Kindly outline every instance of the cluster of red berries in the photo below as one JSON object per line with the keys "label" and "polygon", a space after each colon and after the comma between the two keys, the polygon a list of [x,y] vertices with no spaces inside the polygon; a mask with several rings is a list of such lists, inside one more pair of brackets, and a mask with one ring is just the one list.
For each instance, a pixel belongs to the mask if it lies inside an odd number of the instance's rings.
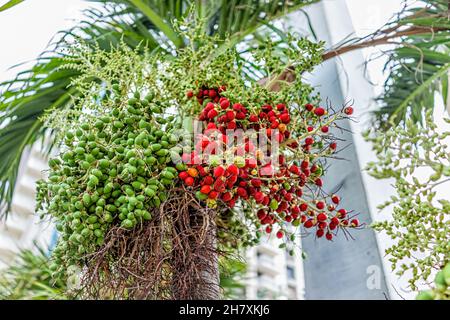
{"label": "cluster of red berries", "polygon": [[[359,227],[358,219],[349,219],[346,209],[337,209],[340,199],[337,195],[321,200],[307,200],[303,193],[305,185],[322,187],[323,183],[321,177],[323,172],[320,164],[310,161],[308,157],[301,161],[295,160],[287,161],[282,152],[277,156],[277,164],[265,158],[264,152],[256,146],[247,135],[237,146],[226,130],[249,129],[265,134],[270,145],[276,141],[282,151],[287,145],[291,150],[301,147],[305,155],[312,151],[316,142],[312,134],[302,135],[301,141],[292,137],[290,129],[291,115],[287,106],[282,103],[273,105],[265,104],[256,110],[249,110],[240,103],[233,103],[227,98],[220,95],[226,89],[222,87],[218,89],[208,89],[202,88],[196,96],[199,102],[206,104],[198,117],[207,126],[197,138],[194,150],[190,153],[183,154],[182,159],[187,165],[187,170],[179,171],[179,177],[185,185],[195,189],[197,198],[206,202],[208,206],[215,207],[220,202],[231,208],[240,200],[253,203],[258,218],[267,233],[271,233],[275,224],[279,226],[276,236],[282,239],[285,233],[284,226],[290,224],[308,229],[315,228],[316,237],[332,240],[334,231],[341,227]],[[304,109],[318,117],[326,115],[327,111],[323,108],[307,104]],[[224,163],[224,154],[217,155],[218,148],[232,156],[233,162]],[[325,125],[319,128],[322,134],[328,133],[329,127]],[[353,111],[350,106],[342,111],[349,116]],[[333,152],[336,148],[336,142],[331,142],[329,147]],[[307,126],[306,132],[318,131],[311,126]],[[194,92],[188,91],[187,98],[194,98]],[[265,151],[267,156],[271,155],[270,151]]]}

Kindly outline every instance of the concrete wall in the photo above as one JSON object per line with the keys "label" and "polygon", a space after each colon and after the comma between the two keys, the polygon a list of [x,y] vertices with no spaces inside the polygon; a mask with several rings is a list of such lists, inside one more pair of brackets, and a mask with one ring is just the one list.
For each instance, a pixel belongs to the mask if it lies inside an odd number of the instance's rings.
{"label": "concrete wall", "polygon": [[[309,257],[304,262],[305,286],[305,299],[386,299],[390,294],[385,280],[383,259],[381,257],[376,235],[370,228],[362,230],[355,230],[351,233],[355,239],[347,238],[342,233],[331,243],[322,239],[317,239],[312,235],[303,239],[302,244]],[[341,147],[350,145],[339,155],[347,160],[335,160],[328,162],[331,166],[324,181],[326,190],[332,193],[340,187],[339,194],[342,199],[342,206],[360,213],[357,218],[363,223],[369,224],[371,220],[371,211],[368,203],[366,190],[358,157],[358,146],[355,142],[355,136],[348,132],[344,131],[338,134],[347,141],[340,143]],[[340,107],[347,101],[348,96],[352,97],[348,87],[350,82],[357,87],[358,95],[355,99],[358,109],[365,108],[370,104],[369,100],[373,95],[369,83],[364,80],[362,67],[363,59],[361,53],[354,52],[345,58],[350,60],[351,72],[355,72],[358,78],[348,78],[341,67],[343,62],[343,58],[330,60],[322,64],[308,78],[320,93],[325,103],[327,99],[331,102],[333,106]],[[350,17],[344,1],[336,0],[332,1],[324,1],[311,7],[307,10],[318,38],[327,42],[327,46],[334,44],[351,34],[353,30]],[[299,30],[306,30],[304,15],[296,12],[291,18],[290,23]],[[347,122],[341,124],[346,130],[353,130],[354,124]],[[364,97],[368,100],[363,101],[360,97]]]}

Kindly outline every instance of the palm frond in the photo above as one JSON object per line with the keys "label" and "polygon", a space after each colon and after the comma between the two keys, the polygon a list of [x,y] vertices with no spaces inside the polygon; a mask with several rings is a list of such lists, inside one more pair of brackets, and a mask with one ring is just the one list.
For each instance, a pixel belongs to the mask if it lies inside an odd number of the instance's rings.
{"label": "palm frond", "polygon": [[17,5],[24,1],[25,0],[11,0],[7,2],[4,5],[0,6],[0,12],[4,11]]}
{"label": "palm frond", "polygon": [[436,104],[436,96],[443,98],[444,103],[448,103],[448,98],[450,63],[450,23],[448,17],[448,1],[437,0],[435,1],[421,1],[418,7],[408,8],[396,23],[405,26],[410,29],[415,28],[420,31],[420,27],[425,31],[433,30],[433,32],[418,32],[414,34],[406,35],[396,47],[396,48],[389,52],[389,58],[385,70],[388,74],[383,93],[378,99],[381,105],[380,109],[375,112],[376,120],[379,126],[405,123],[405,119],[410,119],[417,123],[423,123],[426,110],[433,109]]}
{"label": "palm frond", "polygon": [[53,279],[50,267],[50,262],[45,250],[37,246],[37,250],[22,250],[19,254],[14,262],[1,273],[0,278],[0,300],[45,300],[66,299],[65,295],[66,283],[61,279]]}

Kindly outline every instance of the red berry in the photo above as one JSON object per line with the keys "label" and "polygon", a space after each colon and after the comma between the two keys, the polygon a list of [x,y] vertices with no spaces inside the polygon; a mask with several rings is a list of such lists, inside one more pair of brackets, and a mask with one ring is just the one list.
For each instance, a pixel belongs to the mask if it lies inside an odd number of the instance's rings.
{"label": "red berry", "polygon": [[255,178],[250,180],[251,184],[251,185],[258,188],[259,187],[262,185],[262,181],[259,179]]}
{"label": "red berry", "polygon": [[337,143],[336,142],[332,142],[330,145],[330,149],[335,150],[336,150],[337,147]]}
{"label": "red berry", "polygon": [[231,200],[232,198],[232,194],[229,192],[225,192],[227,193],[224,193],[221,197],[224,202],[227,202]]}
{"label": "red berry", "polygon": [[312,145],[314,143],[314,139],[311,137],[309,137],[305,139],[305,145]]}
{"label": "red berry", "polygon": [[187,186],[192,186],[194,184],[194,180],[193,178],[189,176],[189,178],[188,176],[185,180],[184,178],[184,181]]}
{"label": "red berry", "polygon": [[213,199],[217,199],[217,198],[219,194],[217,191],[211,191],[208,196],[208,198]]}
{"label": "red berry", "polygon": [[314,113],[318,116],[322,116],[326,113],[325,109],[321,107],[318,107],[314,109]]}
{"label": "red berry", "polygon": [[189,178],[189,174],[185,171],[183,171],[179,173],[179,177],[181,180],[185,180],[188,176]]}
{"label": "red berry", "polygon": [[230,164],[232,165],[228,166],[227,170],[226,170],[229,174],[234,176],[238,175],[239,171],[238,167],[234,164]]}
{"label": "red berry", "polygon": [[316,236],[319,238],[321,238],[324,234],[324,230],[322,229],[318,229],[316,232]]}
{"label": "red berry", "polygon": [[237,190],[237,194],[241,197],[243,198],[247,198],[248,196],[247,190],[241,187],[240,186]]}
{"label": "red berry", "polygon": [[290,116],[287,114],[284,114],[280,115],[279,119],[280,117],[280,119],[283,123],[288,124],[290,121]]}
{"label": "red berry", "polygon": [[304,222],[304,226],[305,228],[309,228],[313,227],[314,223],[312,219],[310,219]]}
{"label": "red berry", "polygon": [[354,110],[350,105],[348,108],[347,106],[344,110],[344,113],[347,115],[352,115],[354,111]]}
{"label": "red berry", "polygon": [[357,227],[359,226],[359,222],[358,219],[352,219],[350,223],[352,227]]}
{"label": "red berry", "polygon": [[299,207],[300,211],[301,211],[303,212],[307,210],[308,206],[306,203],[302,203],[302,205],[301,203]]}
{"label": "red berry", "polygon": [[194,94],[192,90],[189,90],[186,94],[186,95],[188,98],[192,98]]}
{"label": "red berry", "polygon": [[200,192],[204,194],[209,194],[211,190],[211,186],[209,185],[205,185],[201,187]]}
{"label": "red berry", "polygon": [[278,231],[276,234],[276,237],[279,239],[281,239],[283,236],[284,235],[282,231]]}
{"label": "red berry", "polygon": [[333,234],[329,232],[327,233],[326,234],[326,239],[330,241],[333,239]]}
{"label": "red berry", "polygon": [[246,117],[245,113],[241,111],[242,112],[237,112],[236,117],[236,119],[241,120],[245,119]]}
{"label": "red berry", "polygon": [[314,129],[314,127],[310,126],[308,126],[307,129],[308,132],[312,132]]}
{"label": "red berry", "polygon": [[321,201],[320,201],[316,203],[316,207],[320,210],[324,209],[325,205],[325,203]]}
{"label": "red berry", "polygon": [[255,114],[251,115],[250,114],[249,121],[252,122],[257,122],[259,120],[257,115],[253,115]]}
{"label": "red berry", "polygon": [[327,126],[323,126],[321,129],[322,132],[324,133],[328,133],[329,131],[329,127]]}
{"label": "red berry", "polygon": [[339,209],[338,212],[338,216],[341,220],[342,219],[346,217],[347,211],[344,209]]}
{"label": "red berry", "polygon": [[317,215],[317,219],[318,221],[323,222],[327,220],[327,215],[324,213],[319,213],[321,214]]}
{"label": "red berry", "polygon": [[218,114],[218,112],[214,109],[213,109],[209,111],[208,110],[207,117],[210,119],[214,119]]}
{"label": "red berry", "polygon": [[314,106],[311,104],[306,104],[305,107],[306,110],[311,111],[313,110]]}
{"label": "red berry", "polygon": [[276,107],[278,111],[284,111],[286,109],[286,105],[281,103],[279,104],[277,104]]}
{"label": "red berry", "polygon": [[224,98],[223,97],[220,101],[220,105],[222,109],[227,109],[230,105],[230,103],[228,99]]}
{"label": "red berry", "polygon": [[237,128],[237,125],[235,121],[231,121],[227,123],[227,127],[225,127],[229,130],[233,130]]}
{"label": "red berry", "polygon": [[231,121],[233,121],[235,118],[235,112],[230,110],[226,112],[226,117],[228,122]]}
{"label": "red berry", "polygon": [[258,191],[258,192],[255,193],[254,196],[255,201],[259,203],[263,202],[264,198],[264,194],[263,193]]}
{"label": "red berry", "polygon": [[268,234],[272,232],[272,228],[269,224],[269,226],[267,226],[265,230],[267,232],[265,233],[269,233]]}
{"label": "red berry", "polygon": [[331,198],[332,202],[335,204],[339,204],[340,200],[340,197],[336,195],[333,195]]}
{"label": "red berry", "polygon": [[224,175],[225,173],[225,169],[221,166],[217,166],[219,167],[214,168],[214,172],[213,173],[215,178],[218,178]]}
{"label": "red berry", "polygon": [[284,198],[288,201],[292,201],[293,199],[293,194],[291,193],[286,193],[284,196]]}
{"label": "red berry", "polygon": [[315,184],[320,187],[324,186],[323,185],[323,183],[322,179],[318,178],[315,180]]}

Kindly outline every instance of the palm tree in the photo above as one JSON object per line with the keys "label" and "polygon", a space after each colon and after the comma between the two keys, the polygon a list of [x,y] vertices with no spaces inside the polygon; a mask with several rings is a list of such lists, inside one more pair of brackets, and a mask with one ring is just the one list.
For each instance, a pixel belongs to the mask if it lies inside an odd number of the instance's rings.
{"label": "palm tree", "polygon": [[[261,41],[265,37],[261,30],[282,33],[273,25],[273,21],[291,12],[299,10],[320,0],[273,1],[249,0],[222,1],[180,0],[162,1],[152,0],[89,0],[102,4],[102,9],[89,9],[85,11],[85,19],[75,28],[61,32],[61,39],[39,57],[33,67],[18,74],[15,79],[0,84],[0,121],[2,125],[0,132],[0,214],[9,212],[21,156],[26,147],[34,143],[49,131],[39,119],[46,109],[70,106],[71,96],[77,93],[68,87],[71,79],[78,75],[76,71],[58,68],[63,62],[63,49],[76,37],[89,44],[97,44],[101,49],[108,50],[114,47],[122,40],[133,49],[141,43],[151,51],[172,54],[171,47],[181,47],[185,45],[174,29],[173,20],[182,19],[192,4],[196,4],[197,15],[207,20],[205,33],[222,37],[230,36],[231,40],[227,45],[234,45],[249,38],[253,41]],[[353,38],[325,52],[322,59],[327,60],[350,51],[370,46],[396,44],[395,48],[386,53],[390,56],[386,69],[389,75],[385,85],[385,91],[379,100],[382,106],[375,114],[379,125],[387,124],[392,120],[397,123],[409,116],[416,122],[422,121],[423,110],[434,106],[435,91],[439,91],[448,106],[448,86],[450,27],[448,9],[450,1],[446,0],[428,0],[417,3],[412,7],[407,6],[390,22],[374,33],[363,38]],[[13,0],[0,7],[1,12],[24,0]]]}
{"label": "palm tree", "polygon": [[[102,9],[89,9],[85,11],[85,19],[75,28],[61,32],[60,39],[54,42],[51,48],[42,54],[31,69],[19,73],[15,79],[0,84],[2,94],[0,98],[0,191],[1,214],[9,212],[21,156],[26,147],[52,133],[39,119],[48,108],[71,107],[72,97],[78,94],[70,85],[71,80],[78,75],[77,71],[59,68],[64,62],[64,49],[77,39],[103,50],[110,50],[122,42],[132,48],[154,52],[163,53],[170,57],[174,52],[173,48],[181,48],[187,44],[176,31],[174,21],[182,19],[195,3],[196,15],[207,22],[204,32],[209,35],[216,35],[221,39],[228,38],[227,43],[221,45],[234,46],[243,41],[255,41],[262,45],[269,31],[284,35],[274,26],[273,21],[320,0],[273,1],[253,0],[170,0],[166,1],[150,0],[89,0],[102,4]],[[438,89],[447,100],[449,59],[448,54],[450,24],[448,20],[448,0],[430,0],[417,3],[412,7],[407,7],[392,21],[367,37],[351,39],[325,52],[322,59],[327,60],[350,51],[366,47],[393,44],[397,45],[390,52],[390,60],[386,67],[389,76],[385,92],[380,98],[382,107],[376,114],[379,126],[387,124],[391,120],[397,123],[410,116],[419,123],[423,109],[433,106],[434,93]],[[10,1],[0,9],[3,10],[23,1]],[[280,76],[289,81],[290,68]],[[253,77],[262,82],[266,80]]]}

